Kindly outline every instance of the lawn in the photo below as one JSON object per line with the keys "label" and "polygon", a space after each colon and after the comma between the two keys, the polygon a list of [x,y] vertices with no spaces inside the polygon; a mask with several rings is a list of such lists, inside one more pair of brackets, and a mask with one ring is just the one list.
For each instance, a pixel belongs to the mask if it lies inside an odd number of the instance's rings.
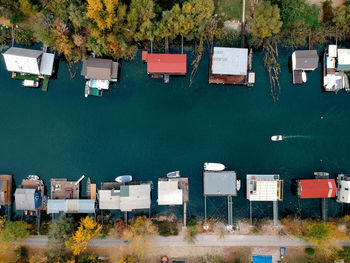
{"label": "lawn", "polygon": [[225,21],[228,20],[234,20],[232,19],[240,20],[242,15],[242,0],[216,0],[214,1],[215,5],[215,13]]}

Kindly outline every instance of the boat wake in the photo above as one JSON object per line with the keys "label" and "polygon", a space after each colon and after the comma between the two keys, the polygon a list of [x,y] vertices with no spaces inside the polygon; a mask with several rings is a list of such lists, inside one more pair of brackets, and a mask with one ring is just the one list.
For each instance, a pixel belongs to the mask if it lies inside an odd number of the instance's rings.
{"label": "boat wake", "polygon": [[285,140],[286,139],[299,139],[297,138],[302,139],[311,139],[315,138],[315,136],[299,135],[283,135],[283,139]]}

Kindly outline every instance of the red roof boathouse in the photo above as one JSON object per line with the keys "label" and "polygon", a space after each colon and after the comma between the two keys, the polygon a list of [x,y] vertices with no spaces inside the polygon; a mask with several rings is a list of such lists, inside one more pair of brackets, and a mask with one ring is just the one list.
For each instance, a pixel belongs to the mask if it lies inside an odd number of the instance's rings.
{"label": "red roof boathouse", "polygon": [[305,180],[299,180],[298,187],[298,195],[302,198],[334,198],[336,195],[337,187],[334,179],[307,179]]}

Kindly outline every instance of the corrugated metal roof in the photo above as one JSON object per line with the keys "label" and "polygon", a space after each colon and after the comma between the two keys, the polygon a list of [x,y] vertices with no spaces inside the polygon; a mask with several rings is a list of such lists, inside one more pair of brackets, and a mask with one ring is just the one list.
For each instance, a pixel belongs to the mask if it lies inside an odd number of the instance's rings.
{"label": "corrugated metal roof", "polygon": [[186,74],[187,70],[187,55],[185,54],[166,54],[152,53],[148,53],[147,58],[147,72],[150,74]]}
{"label": "corrugated metal roof", "polygon": [[172,181],[158,181],[158,204],[161,205],[181,205],[183,202],[183,192],[180,188],[179,190],[178,181],[174,180]]}
{"label": "corrugated metal roof", "polygon": [[54,54],[48,53],[43,53],[40,64],[40,74],[50,76],[52,75],[54,60]]}
{"label": "corrugated metal roof", "polygon": [[[120,210],[123,211],[131,211],[137,209],[149,209],[151,204],[151,185],[149,182],[148,184],[132,185],[121,185],[120,190],[121,195],[120,198]],[[122,195],[123,190],[124,192],[128,191],[128,195]]]}
{"label": "corrugated metal roof", "polygon": [[120,209],[120,190],[99,190],[98,194],[99,198],[99,209],[111,209],[109,210],[116,209]]}
{"label": "corrugated metal roof", "polygon": [[338,190],[337,201],[339,202],[346,203],[350,203],[350,181],[346,180],[341,180],[339,184],[338,185]]}
{"label": "corrugated metal roof", "polygon": [[2,54],[7,55],[9,55],[25,57],[35,58],[39,58],[43,52],[40,50],[29,49],[25,48],[12,47]]}
{"label": "corrugated metal roof", "polygon": [[216,172],[206,171],[203,173],[204,189],[204,195],[221,196],[226,196],[230,195],[235,196],[237,195],[236,182],[236,172],[234,171],[226,171]]}
{"label": "corrugated metal roof", "polygon": [[246,188],[247,186],[247,199],[251,201],[277,201],[282,199],[281,193],[282,189],[282,182],[279,178],[278,174],[265,175],[255,174],[248,174],[246,180],[247,178]]}
{"label": "corrugated metal roof", "polygon": [[49,199],[47,205],[47,213],[62,213],[60,212],[67,213],[94,213],[95,211],[95,200],[87,199],[77,199],[57,200]]}
{"label": "corrugated metal roof", "polygon": [[17,188],[15,194],[15,198],[16,210],[27,210],[34,211],[35,209],[35,198],[34,200],[35,189],[31,189]]}
{"label": "corrugated metal roof", "polygon": [[236,48],[218,47],[214,47],[214,50],[212,60],[212,74],[233,75],[247,75],[248,59],[248,49],[244,48]]}
{"label": "corrugated metal roof", "polygon": [[39,59],[43,52],[39,50],[28,49],[20,48],[16,48],[12,47],[4,53],[3,54],[7,70],[9,71],[16,72],[31,74],[39,75],[40,74],[39,65]]}
{"label": "corrugated metal roof", "polygon": [[344,66],[346,65],[350,65],[350,49],[338,49],[338,66],[340,65]]}
{"label": "corrugated metal roof", "polygon": [[299,51],[294,51],[292,57],[293,70],[313,70],[317,68],[318,66],[319,58],[316,50],[297,50]]}
{"label": "corrugated metal roof", "polygon": [[299,188],[300,198],[332,198],[336,196],[337,187],[334,179],[308,179],[304,180],[299,180]]}

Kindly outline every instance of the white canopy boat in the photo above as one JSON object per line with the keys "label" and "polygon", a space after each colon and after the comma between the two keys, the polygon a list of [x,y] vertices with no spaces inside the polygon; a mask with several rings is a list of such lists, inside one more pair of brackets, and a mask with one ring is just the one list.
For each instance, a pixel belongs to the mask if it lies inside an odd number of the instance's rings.
{"label": "white canopy boat", "polygon": [[39,176],[37,175],[28,175],[27,179],[30,180],[39,180]]}
{"label": "white canopy boat", "polygon": [[131,182],[132,180],[132,176],[130,175],[123,175],[121,176],[117,176],[119,177],[115,178],[115,181],[119,183],[124,183]]}
{"label": "white canopy boat", "polygon": [[271,141],[282,141],[283,140],[283,136],[281,135],[274,135],[276,136],[271,136]]}
{"label": "white canopy boat", "polygon": [[167,173],[167,178],[176,178],[180,177],[180,171],[175,171]]}
{"label": "white canopy boat", "polygon": [[204,162],[204,170],[207,171],[222,171],[226,168],[225,165],[218,163],[210,163],[206,162],[205,164]]}

